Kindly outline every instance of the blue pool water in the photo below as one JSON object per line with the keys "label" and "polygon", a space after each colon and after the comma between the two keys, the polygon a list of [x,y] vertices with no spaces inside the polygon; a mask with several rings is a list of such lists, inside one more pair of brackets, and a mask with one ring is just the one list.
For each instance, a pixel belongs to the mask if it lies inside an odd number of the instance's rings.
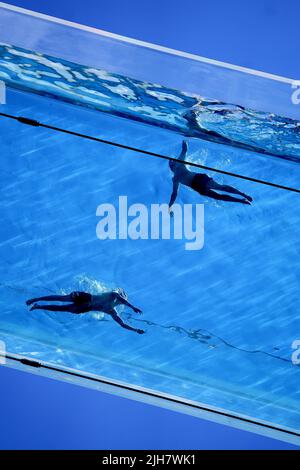
{"label": "blue pool water", "polygon": [[[128,204],[168,203],[172,187],[172,178],[167,162],[46,129],[29,127],[1,116],[1,222],[0,339],[5,341],[8,351],[142,386],[296,429],[300,428],[299,395],[300,368],[291,362],[293,340],[299,339],[300,304],[299,297],[300,262],[298,237],[299,229],[299,194],[211,173],[217,181],[235,186],[254,197],[253,206],[214,201],[200,196],[187,188],[180,188],[178,203],[205,203],[205,244],[201,251],[186,251],[183,240],[99,240],[96,235],[97,218],[95,209],[102,203],[118,204],[119,195],[128,195]],[[36,88],[35,69],[28,75],[22,75],[17,66],[30,70],[32,57],[22,56],[12,62],[7,52],[1,52],[0,77],[8,83],[7,104],[0,107],[1,112],[30,117],[52,125],[176,157],[179,153],[183,135],[188,136],[190,145],[188,157],[190,161],[273,182],[299,188],[299,122],[216,103],[218,114],[207,101],[202,103],[205,108],[191,120],[186,118],[199,104],[199,98],[184,96],[174,91],[155,88],[155,102],[145,104],[143,94],[128,114],[129,85],[101,98],[109,104],[110,112],[101,108],[98,95],[92,106],[76,94],[74,82],[70,84],[72,98],[61,95],[62,79],[50,93],[48,80],[43,90]],[[28,297],[81,290],[97,293],[116,287],[124,288],[131,302],[144,310],[141,318],[125,308],[121,312],[122,318],[133,326],[147,330],[144,336],[121,329],[110,317],[100,313],[80,315],[39,311],[29,312],[24,303]],[[113,78],[101,72],[88,90],[90,94]],[[40,77],[56,78],[40,64]],[[199,122],[202,113],[206,128],[200,139]],[[153,123],[153,109],[160,115]],[[169,106],[171,101],[175,105],[171,114]],[[247,121],[244,113],[253,113]],[[67,72],[56,64],[56,70]]]}

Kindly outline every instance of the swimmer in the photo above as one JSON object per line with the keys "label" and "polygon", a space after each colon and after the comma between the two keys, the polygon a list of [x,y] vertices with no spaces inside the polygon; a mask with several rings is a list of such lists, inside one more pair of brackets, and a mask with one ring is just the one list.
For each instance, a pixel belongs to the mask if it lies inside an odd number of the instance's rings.
{"label": "swimmer", "polygon": [[[111,291],[96,295],[92,295],[89,293],[77,291],[66,295],[53,295],[30,299],[26,301],[27,306],[32,306],[29,311],[38,310],[38,309],[43,310],[59,312],[69,312],[75,314],[80,314],[92,311],[100,311],[110,315],[121,327],[135,332],[139,334],[145,333],[144,330],[134,328],[124,323],[118,314],[115,307],[118,305],[125,305],[131,308],[136,313],[143,313],[140,309],[135,307],[128,302],[126,293],[121,289]],[[65,305],[37,305],[38,301],[47,301],[72,302]]]}
{"label": "swimmer", "polygon": [[[172,207],[177,197],[179,185],[182,184],[191,188],[201,195],[209,197],[218,200],[242,203],[245,204],[251,204],[252,198],[244,193],[228,185],[222,185],[213,180],[214,179],[203,173],[196,173],[188,170],[185,164],[178,162],[173,161],[169,161],[169,166],[174,175],[173,178],[173,189],[169,204],[169,210],[172,214]],[[186,141],[183,141],[182,146],[182,150],[178,160],[185,160],[187,154],[188,146]],[[234,197],[226,194],[220,194],[216,191],[224,192],[238,195],[243,198]]]}

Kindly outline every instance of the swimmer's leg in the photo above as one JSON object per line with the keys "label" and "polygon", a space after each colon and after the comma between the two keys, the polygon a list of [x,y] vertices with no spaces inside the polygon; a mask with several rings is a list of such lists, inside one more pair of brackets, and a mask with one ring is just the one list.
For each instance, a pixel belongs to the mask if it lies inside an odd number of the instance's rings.
{"label": "swimmer's leg", "polygon": [[30,311],[37,310],[43,310],[52,311],[63,312],[78,313],[82,313],[82,309],[74,304],[60,305],[39,305],[35,304],[31,307]]}
{"label": "swimmer's leg", "polygon": [[222,191],[230,193],[239,195],[245,198],[249,201],[251,202],[252,200],[252,198],[246,194],[233,187],[229,185],[221,185],[213,180],[209,182],[209,189],[217,190],[218,191]]}
{"label": "swimmer's leg", "polygon": [[51,296],[47,296],[36,298],[30,299],[26,301],[26,303],[28,306],[36,302],[41,301],[54,301],[67,302],[71,302],[72,300],[72,299],[71,295],[49,295]]}
{"label": "swimmer's leg", "polygon": [[136,333],[141,334],[145,333],[144,330],[134,328],[124,323],[122,319],[118,316],[118,314],[115,309],[112,309],[112,310],[108,312],[112,317],[119,325],[125,329],[136,332]]}
{"label": "swimmer's leg", "polygon": [[212,198],[216,200],[219,200],[231,202],[236,202],[249,205],[250,203],[248,200],[244,199],[236,198],[228,195],[222,194],[217,193],[209,189],[208,188],[205,192],[201,193],[203,195]]}

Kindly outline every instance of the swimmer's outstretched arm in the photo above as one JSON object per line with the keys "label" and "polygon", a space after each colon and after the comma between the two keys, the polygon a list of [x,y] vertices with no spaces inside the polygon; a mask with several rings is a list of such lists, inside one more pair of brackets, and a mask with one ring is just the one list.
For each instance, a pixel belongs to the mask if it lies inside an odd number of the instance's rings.
{"label": "swimmer's outstretched arm", "polygon": [[173,189],[169,203],[169,210],[171,213],[171,209],[173,205],[174,204],[178,194],[179,183],[178,179],[174,176],[172,179],[173,183]]}
{"label": "swimmer's outstretched arm", "polygon": [[183,140],[182,144],[182,148],[180,156],[177,158],[180,160],[185,160],[186,158],[187,153],[188,149],[188,145],[187,141]]}
{"label": "swimmer's outstretched arm", "polygon": [[120,303],[121,304],[125,305],[132,309],[135,313],[142,313],[142,312],[139,308],[135,307],[131,304],[124,298],[121,295],[117,294],[116,293],[117,297],[117,298]]}
{"label": "swimmer's outstretched arm", "polygon": [[[178,156],[178,160],[183,161],[185,161],[188,149],[188,145],[186,141],[184,140],[182,143],[182,149],[180,155]],[[176,171],[180,165],[184,165],[183,163],[179,162],[175,159],[171,159],[173,160],[169,160],[169,166],[171,170],[175,175]]]}
{"label": "swimmer's outstretched arm", "polygon": [[136,333],[141,334],[145,333],[145,331],[143,330],[134,328],[124,323],[122,319],[120,318],[115,310],[112,310],[110,313],[110,314],[115,321],[123,328],[128,330],[136,332]]}
{"label": "swimmer's outstretched arm", "polygon": [[[175,166],[170,163],[170,167],[174,173],[173,180],[173,188],[169,204],[169,211],[171,214],[171,209],[173,205],[174,204],[178,194],[179,182],[178,178],[176,178],[176,170],[178,167],[178,165],[182,165],[184,164],[179,162],[175,164]],[[185,160],[186,158],[187,153],[188,149],[188,145],[186,141],[184,140],[183,139],[182,145],[182,149],[180,154],[178,158],[178,160]]]}

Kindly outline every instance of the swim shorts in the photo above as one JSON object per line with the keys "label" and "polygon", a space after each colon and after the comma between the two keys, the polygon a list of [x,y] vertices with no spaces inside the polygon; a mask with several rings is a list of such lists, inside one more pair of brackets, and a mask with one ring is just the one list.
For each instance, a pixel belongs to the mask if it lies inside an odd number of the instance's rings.
{"label": "swim shorts", "polygon": [[71,298],[74,304],[79,305],[86,304],[90,304],[92,300],[92,295],[85,292],[75,291],[70,294],[71,296]]}
{"label": "swim shorts", "polygon": [[193,179],[191,185],[192,189],[193,189],[198,192],[203,191],[204,191],[208,188],[209,182],[213,179],[205,174],[199,173],[200,174],[196,174]]}

